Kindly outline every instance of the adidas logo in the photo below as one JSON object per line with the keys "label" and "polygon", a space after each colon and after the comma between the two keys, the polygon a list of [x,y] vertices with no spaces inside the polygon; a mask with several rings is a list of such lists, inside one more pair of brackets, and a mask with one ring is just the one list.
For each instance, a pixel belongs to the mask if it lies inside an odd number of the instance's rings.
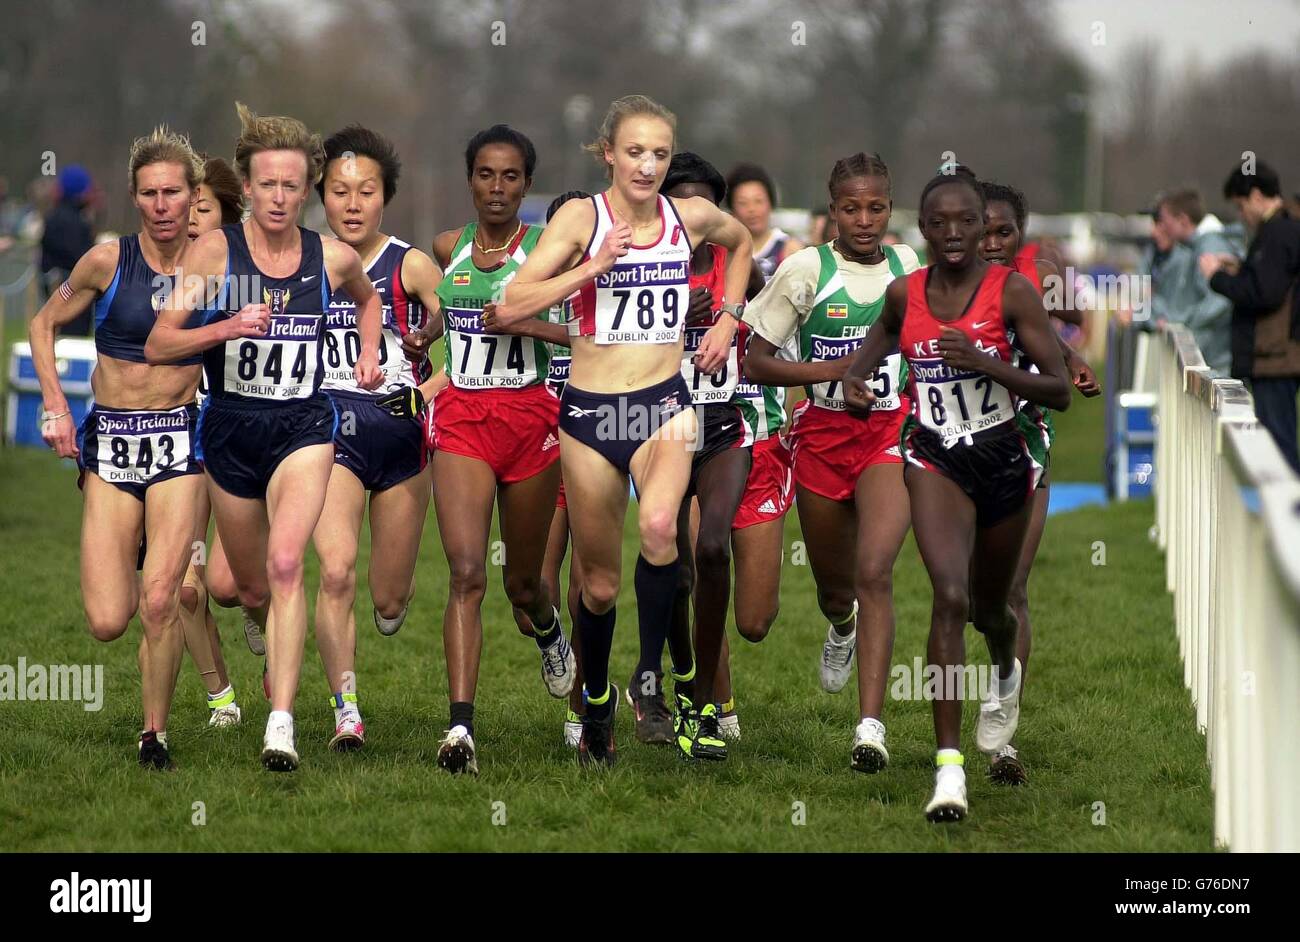
{"label": "adidas logo", "polygon": [[552,433],[549,432],[542,446],[542,451],[546,451],[553,447],[557,446],[559,443],[557,437]]}
{"label": "adidas logo", "polygon": [[769,498],[762,503],[758,509],[758,513],[773,514],[777,512],[777,508],[773,500]]}
{"label": "adidas logo", "polygon": [[896,445],[892,446],[886,450],[885,454],[894,457],[901,457],[901,453],[900,446]]}

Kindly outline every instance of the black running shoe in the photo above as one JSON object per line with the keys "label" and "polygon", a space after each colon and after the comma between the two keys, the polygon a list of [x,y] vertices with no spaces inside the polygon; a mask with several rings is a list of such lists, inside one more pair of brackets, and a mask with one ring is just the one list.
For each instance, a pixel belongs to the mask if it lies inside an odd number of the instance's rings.
{"label": "black running shoe", "polygon": [[141,767],[164,771],[175,770],[175,765],[171,759],[166,745],[159,740],[155,731],[150,730],[142,733],[139,740],[138,753],[138,760]]}
{"label": "black running shoe", "polygon": [[1027,784],[1027,774],[1015,748],[1009,744],[998,751],[992,759],[988,774],[991,781],[996,784],[1011,786],[1017,786]]}
{"label": "black running shoe", "polygon": [[592,706],[588,704],[586,714],[581,718],[582,730],[578,748],[579,763],[584,766],[604,764],[612,767],[616,760],[615,725],[619,693],[617,686],[610,682],[609,703],[610,708],[607,716],[603,720],[592,716]]}
{"label": "black running shoe", "polygon": [[656,674],[653,694],[643,694],[644,683],[640,675],[634,671],[626,691],[627,701],[634,711],[635,719],[635,737],[639,742],[651,744],[667,744],[672,742],[674,737],[674,723],[663,694],[662,673]]}
{"label": "black running shoe", "polygon": [[684,758],[720,761],[727,759],[727,746],[720,734],[716,705],[708,702],[699,712],[691,712],[678,720],[676,742]]}

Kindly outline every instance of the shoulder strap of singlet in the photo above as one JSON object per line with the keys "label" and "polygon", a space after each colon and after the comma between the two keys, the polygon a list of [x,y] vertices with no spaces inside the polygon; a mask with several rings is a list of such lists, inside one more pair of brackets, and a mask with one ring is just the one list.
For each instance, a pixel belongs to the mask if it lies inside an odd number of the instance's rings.
{"label": "shoulder strap of singlet", "polygon": [[825,243],[817,247],[821,264],[818,281],[818,289],[812,303],[813,308],[844,287],[842,279],[830,243]]}
{"label": "shoulder strap of singlet", "polygon": [[472,254],[474,237],[477,227],[476,222],[470,222],[465,225],[453,251],[452,256],[447,266],[448,271]]}
{"label": "shoulder strap of singlet", "polygon": [[882,248],[892,274],[895,278],[903,277],[905,273],[901,258],[893,246],[885,244]]}

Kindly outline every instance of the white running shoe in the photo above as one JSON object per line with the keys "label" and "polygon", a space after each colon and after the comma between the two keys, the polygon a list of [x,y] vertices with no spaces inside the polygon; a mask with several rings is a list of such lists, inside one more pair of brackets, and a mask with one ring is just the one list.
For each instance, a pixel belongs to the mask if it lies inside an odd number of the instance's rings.
{"label": "white running shoe", "polygon": [[349,712],[344,714],[343,718],[337,723],[335,732],[329,743],[329,749],[341,752],[352,751],[362,748],[365,741],[365,729],[364,724],[359,713]]}
{"label": "white running shoe", "polygon": [[478,772],[474,742],[468,730],[462,725],[456,725],[446,732],[445,736],[440,742],[436,761],[440,767],[454,774],[466,772],[477,776]]}
{"label": "white running shoe", "polygon": [[966,781],[963,767],[958,765],[947,765],[938,767],[936,774],[936,782],[934,794],[925,809],[926,819],[935,823],[960,821],[966,816],[968,809]]}
{"label": "white running shoe", "polygon": [[820,675],[822,689],[829,693],[838,693],[845,686],[852,672],[853,657],[856,647],[856,618],[858,607],[855,599],[853,613],[855,624],[854,630],[846,637],[837,633],[834,626],[828,626],[827,639],[823,646]]}
{"label": "white running shoe", "polygon": [[740,741],[742,737],[740,724],[738,714],[734,712],[727,715],[718,714],[718,722],[719,736],[724,740],[732,742]]}
{"label": "white running shoe", "polygon": [[576,750],[580,742],[582,730],[581,716],[568,709],[563,727],[563,741],[565,745]]}
{"label": "white running shoe", "polygon": [[261,628],[246,607],[240,606],[243,614],[244,630],[247,645],[252,653],[258,656],[264,656],[266,652],[265,643]]}
{"label": "white running shoe", "polygon": [[869,717],[863,719],[856,728],[854,745],[851,754],[851,769],[866,773],[875,773],[884,769],[888,764],[889,756],[885,743],[886,733],[884,725],[877,719]]}
{"label": "white running shoe", "polygon": [[268,720],[261,759],[263,766],[269,771],[295,771],[299,763],[299,757],[294,744],[294,732],[292,718],[281,719],[273,715]]}
{"label": "white running shoe", "polygon": [[541,675],[551,696],[557,699],[567,697],[572,690],[576,676],[576,660],[570,644],[565,636],[556,610],[554,631],[558,636],[545,647],[539,647],[541,662]]}
{"label": "white running shoe", "polygon": [[208,726],[214,728],[224,728],[238,725],[241,721],[241,712],[236,702],[230,703],[210,710],[210,716]]}
{"label": "white running shoe", "polygon": [[373,618],[377,629],[382,636],[394,636],[402,626],[407,616],[409,609],[409,602],[393,619],[383,617],[376,609],[372,609]]}
{"label": "white running shoe", "polygon": [[1000,698],[995,683],[988,699],[981,703],[976,730],[976,743],[979,750],[987,755],[994,755],[1004,746],[1011,742],[1018,726],[1022,673],[1020,662],[1016,658],[1014,669],[1015,688],[1007,698]]}

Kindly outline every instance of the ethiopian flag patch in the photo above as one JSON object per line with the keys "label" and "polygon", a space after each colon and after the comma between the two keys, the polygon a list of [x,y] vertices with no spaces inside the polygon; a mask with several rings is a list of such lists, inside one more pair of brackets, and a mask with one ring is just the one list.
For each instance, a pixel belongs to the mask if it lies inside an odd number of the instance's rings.
{"label": "ethiopian flag patch", "polygon": [[843,319],[848,317],[848,304],[828,304],[826,310],[826,315],[828,318]]}
{"label": "ethiopian flag patch", "polygon": [[469,271],[465,270],[460,270],[453,273],[453,286],[459,287],[471,285],[471,275]]}

